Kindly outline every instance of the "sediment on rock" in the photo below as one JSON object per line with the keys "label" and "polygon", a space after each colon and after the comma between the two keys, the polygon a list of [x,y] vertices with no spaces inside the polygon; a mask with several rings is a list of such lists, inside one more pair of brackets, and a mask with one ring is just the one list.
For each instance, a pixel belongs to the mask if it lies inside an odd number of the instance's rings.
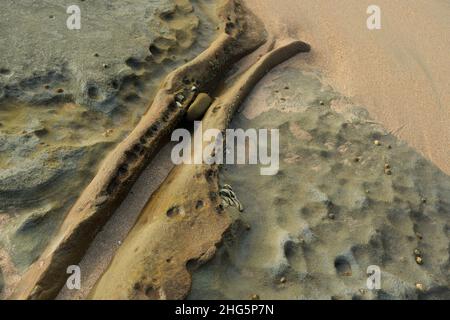
{"label": "sediment on rock", "polygon": [[[233,220],[228,211],[222,207],[219,194],[218,165],[198,165],[185,164],[175,167],[157,191],[152,196],[140,215],[137,222],[114,257],[111,264],[90,293],[91,299],[184,299],[191,289],[191,272],[213,256],[225,233],[229,228]],[[223,131],[227,128],[235,111],[256,84],[270,69],[300,52],[309,51],[309,46],[301,41],[286,41],[265,55],[228,87],[224,88],[207,112],[202,121],[203,130],[216,129]],[[203,150],[195,150],[194,152],[203,152]]]}
{"label": "sediment on rock", "polygon": [[134,130],[104,160],[97,174],[81,195],[66,217],[59,231],[41,256],[26,272],[11,298],[16,299],[50,299],[55,297],[65,282],[67,266],[78,263],[97,233],[121,202],[145,166],[164,143],[172,130],[179,124],[196,95],[196,90],[192,90],[194,86],[201,92],[210,92],[234,62],[264,42],[264,28],[254,17],[249,18],[249,14],[237,0],[227,0],[220,10],[219,17],[224,21],[220,35],[209,48],[195,59],[169,74],[157,93],[155,99]]}

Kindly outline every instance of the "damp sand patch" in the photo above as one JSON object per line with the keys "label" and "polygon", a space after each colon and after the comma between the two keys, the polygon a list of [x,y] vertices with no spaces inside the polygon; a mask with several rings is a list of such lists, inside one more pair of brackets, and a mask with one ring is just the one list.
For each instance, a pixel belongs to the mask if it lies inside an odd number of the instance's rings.
{"label": "damp sand patch", "polygon": [[7,294],[12,292],[7,285],[20,275],[40,254],[81,192],[95,175],[101,161],[136,125],[146,110],[164,76],[170,71],[196,56],[210,44],[216,32],[215,1],[166,0],[157,3],[146,1],[81,2],[82,30],[67,30],[65,6],[46,3],[37,4],[32,1],[11,2],[1,11],[0,68],[0,244],[4,256],[2,269],[15,270],[4,274]]}
{"label": "damp sand patch", "polygon": [[[274,176],[261,176],[259,166],[244,165],[224,166],[220,174],[221,184],[230,184],[245,208],[242,214],[231,208],[237,220],[214,259],[193,273],[193,283],[189,299],[412,299],[450,298],[449,267],[450,178],[423,157],[370,120],[365,109],[355,106],[322,83],[318,75],[285,66],[274,71],[261,83],[245,104],[243,112],[234,118],[232,128],[278,128],[280,132],[280,172]],[[367,291],[367,268],[370,264],[381,267],[381,290]],[[253,109],[255,101],[269,107],[262,113],[255,112],[251,120],[245,117]],[[330,105],[346,104],[345,111],[337,113]]]}

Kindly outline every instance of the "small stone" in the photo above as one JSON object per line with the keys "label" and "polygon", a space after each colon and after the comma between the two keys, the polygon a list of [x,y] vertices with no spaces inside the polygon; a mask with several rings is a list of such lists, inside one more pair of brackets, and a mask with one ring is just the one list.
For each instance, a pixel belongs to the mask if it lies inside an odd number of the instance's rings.
{"label": "small stone", "polygon": [[64,91],[64,89],[60,88],[59,88],[55,91],[58,93],[63,93]]}
{"label": "small stone", "polygon": [[335,218],[335,214],[333,213],[329,213],[328,216],[329,219],[334,220]]}
{"label": "small stone", "polygon": [[424,287],[423,284],[419,283],[416,283],[415,285],[416,289],[420,291],[424,291]]}
{"label": "small stone", "polygon": [[385,169],[385,174],[388,175],[392,175],[392,173],[391,169]]}
{"label": "small stone", "polygon": [[423,235],[421,233],[417,232],[416,235],[416,237],[420,240],[424,239],[423,238]]}
{"label": "small stone", "polygon": [[416,263],[420,265],[424,264],[423,263],[423,259],[419,256],[418,255],[415,259]]}
{"label": "small stone", "polygon": [[251,230],[251,228],[250,224],[247,223],[245,226],[245,228],[247,231]]}
{"label": "small stone", "polygon": [[94,53],[94,57],[99,57],[99,54],[98,53]]}
{"label": "small stone", "polygon": [[319,104],[323,106],[325,104],[324,101],[319,101]]}
{"label": "small stone", "polygon": [[392,149],[392,146],[390,145],[388,145],[388,149]]}
{"label": "small stone", "polygon": [[280,283],[284,284],[285,282],[286,284],[286,278],[285,277],[281,277],[280,279]]}
{"label": "small stone", "polygon": [[122,243],[122,241],[119,240],[118,243],[120,246]]}
{"label": "small stone", "polygon": [[374,140],[374,145],[379,146],[381,145],[381,142],[378,140]]}
{"label": "small stone", "polygon": [[385,169],[391,169],[391,167],[387,162],[384,166]]}
{"label": "small stone", "polygon": [[427,201],[427,199],[426,198],[422,198],[421,201],[421,202],[425,204]]}
{"label": "small stone", "polygon": [[190,121],[201,120],[206,112],[210,106],[212,102],[212,99],[208,94],[204,93],[199,93],[188,109],[186,115],[187,120]]}
{"label": "small stone", "polygon": [[260,300],[260,296],[256,294],[253,294],[251,297],[252,300]]}
{"label": "small stone", "polygon": [[359,292],[363,295],[366,293],[366,290],[362,288],[358,290],[360,291]]}
{"label": "small stone", "polygon": [[107,64],[103,64],[103,68],[106,69],[110,66]]}
{"label": "small stone", "polygon": [[354,162],[360,162],[362,159],[362,157],[360,156],[356,157],[355,156]]}
{"label": "small stone", "polygon": [[191,91],[193,92],[195,92],[199,89],[195,86],[192,86]]}
{"label": "small stone", "polygon": [[415,249],[414,251],[414,255],[417,256],[421,256],[421,251],[419,249]]}

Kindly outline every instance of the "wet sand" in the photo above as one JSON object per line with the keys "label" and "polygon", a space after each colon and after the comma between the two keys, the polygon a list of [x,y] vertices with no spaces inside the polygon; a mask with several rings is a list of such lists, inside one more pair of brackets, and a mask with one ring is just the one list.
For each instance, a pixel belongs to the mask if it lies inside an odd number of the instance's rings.
{"label": "wet sand", "polygon": [[277,37],[289,36],[304,40],[312,46],[311,54],[305,63],[299,58],[298,66],[309,65],[317,67],[324,73],[325,81],[329,81],[337,91],[352,99],[356,103],[366,106],[373,118],[383,124],[387,130],[404,141],[423,154],[445,172],[450,175],[450,80],[450,62],[447,55],[450,50],[450,3],[446,1],[436,1],[420,0],[416,1],[386,0],[377,1],[382,13],[382,30],[370,31],[366,28],[367,7],[374,3],[366,0],[345,0],[341,1],[327,0],[284,0],[280,2],[271,0],[244,0],[264,22],[269,31]]}

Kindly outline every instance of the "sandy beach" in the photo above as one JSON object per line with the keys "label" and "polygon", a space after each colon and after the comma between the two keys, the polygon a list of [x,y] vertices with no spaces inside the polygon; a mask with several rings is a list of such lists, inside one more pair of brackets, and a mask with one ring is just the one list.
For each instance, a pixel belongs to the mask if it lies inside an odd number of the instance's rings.
{"label": "sandy beach", "polygon": [[287,35],[304,40],[312,46],[312,54],[304,61],[299,61],[299,65],[311,65],[319,68],[335,89],[367,108],[372,117],[384,125],[388,130],[418,150],[445,172],[450,175],[450,82],[447,77],[450,72],[450,63],[447,53],[450,49],[450,37],[448,33],[450,26],[450,3],[443,1],[430,1],[422,0],[410,2],[398,0],[383,0],[376,3],[381,8],[382,29],[371,31],[366,28],[367,10],[372,1],[347,0],[343,1],[324,0],[320,1],[310,0],[284,0],[280,2],[268,0],[244,0],[264,22],[269,30],[278,37]]}

